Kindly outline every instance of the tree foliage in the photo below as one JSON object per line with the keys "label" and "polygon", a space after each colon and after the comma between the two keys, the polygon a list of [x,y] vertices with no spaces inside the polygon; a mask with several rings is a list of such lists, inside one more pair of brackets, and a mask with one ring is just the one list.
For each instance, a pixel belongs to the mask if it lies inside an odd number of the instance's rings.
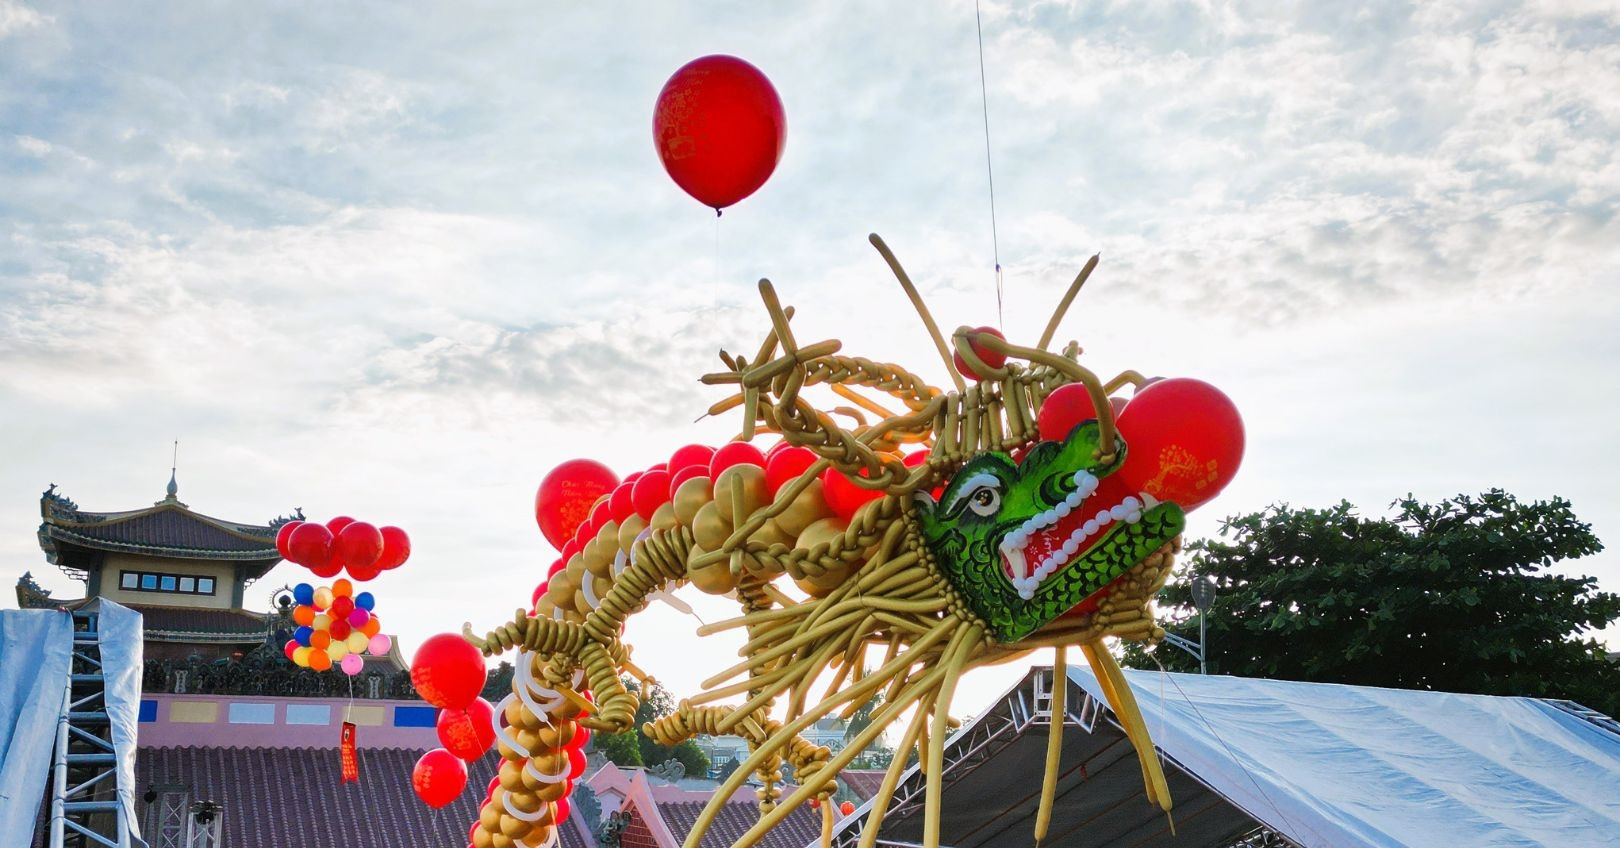
{"label": "tree foliage", "polygon": [[[1326,509],[1294,509],[1284,505],[1224,520],[1218,539],[1194,542],[1186,572],[1160,594],[1171,620],[1166,630],[1196,641],[1199,623],[1191,608],[1190,581],[1211,579],[1219,590],[1207,622],[1211,673],[1460,692],[1566,698],[1613,715],[1620,711],[1620,669],[1589,634],[1620,618],[1620,596],[1598,590],[1596,579],[1550,573],[1553,563],[1597,553],[1603,546],[1563,499],[1522,503],[1499,489],[1475,497],[1461,496],[1429,505],[1408,496],[1392,505],[1397,514],[1387,519],[1362,517],[1347,501]],[[1133,646],[1126,655],[1128,665],[1196,671],[1196,659],[1167,645],[1149,655]]]}

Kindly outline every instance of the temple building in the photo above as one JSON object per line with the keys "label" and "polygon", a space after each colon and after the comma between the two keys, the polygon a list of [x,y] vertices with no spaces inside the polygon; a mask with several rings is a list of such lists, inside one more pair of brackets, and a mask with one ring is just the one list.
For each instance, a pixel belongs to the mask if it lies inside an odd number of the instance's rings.
{"label": "temple building", "polygon": [[196,656],[208,661],[246,654],[265,643],[273,628],[273,615],[246,609],[245,590],[282,560],[274,542],[278,526],[302,515],[255,524],[223,520],[195,512],[179,500],[177,480],[171,475],[165,498],[148,508],[116,512],[86,512],[52,486],[41,495],[41,517],[38,539],[47,561],[85,585],[85,598],[66,600],[49,597],[26,573],[16,588],[20,608],[56,607],[74,608],[96,598],[106,598],[143,613],[146,659],[185,659]]}

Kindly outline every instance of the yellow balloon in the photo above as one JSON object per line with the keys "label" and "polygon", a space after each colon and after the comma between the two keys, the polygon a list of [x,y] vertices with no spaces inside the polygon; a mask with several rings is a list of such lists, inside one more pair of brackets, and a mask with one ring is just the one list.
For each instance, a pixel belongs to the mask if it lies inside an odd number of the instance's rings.
{"label": "yellow balloon", "polygon": [[294,650],[292,658],[296,665],[307,668],[310,664],[309,659],[312,649],[306,646],[300,646]]}
{"label": "yellow balloon", "polygon": [[359,630],[353,630],[348,636],[345,641],[348,649],[350,653],[360,653],[365,650],[369,642],[369,638],[366,634]]}
{"label": "yellow balloon", "polygon": [[321,613],[315,617],[311,626],[313,630],[319,631],[324,630],[330,630],[331,617],[325,613]]}
{"label": "yellow balloon", "polygon": [[330,607],[334,598],[334,592],[328,587],[323,586],[315,590],[313,599],[315,607],[319,609],[325,609]]}
{"label": "yellow balloon", "polygon": [[349,653],[349,649],[344,640],[334,640],[331,641],[326,650],[329,657],[334,661],[340,660]]}

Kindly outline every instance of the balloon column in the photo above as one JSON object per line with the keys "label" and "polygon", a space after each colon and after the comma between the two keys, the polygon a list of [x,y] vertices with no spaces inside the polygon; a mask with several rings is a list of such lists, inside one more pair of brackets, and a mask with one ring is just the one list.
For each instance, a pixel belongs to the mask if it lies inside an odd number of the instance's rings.
{"label": "balloon column", "polygon": [[[440,708],[444,754],[418,767],[434,776],[453,750],[482,750],[473,703],[485,656],[515,652],[514,683],[488,719],[503,763],[470,837],[474,848],[545,845],[552,841],[575,770],[569,746],[586,730],[621,733],[631,727],[639,701],[619,677],[644,677],[623,638],[625,620],[663,592],[686,584],[739,601],[739,616],[698,627],[699,636],[738,628],[746,634],[744,656],[643,731],[666,747],[697,734],[741,734],[751,751],[693,825],[686,845],[696,846],[724,804],[747,780],[757,781],[760,818],[734,845],[753,846],[799,804],[819,800],[830,827],[836,775],[892,724],[909,717],[899,748],[918,747],[926,778],[921,843],[939,845],[941,769],[953,695],[964,671],[1054,647],[1061,667],[1074,647],[1085,653],[1140,759],[1147,799],[1168,811],[1172,800],[1145,724],[1105,640],[1161,641],[1151,605],[1178,552],[1187,512],[1218,494],[1237,471],[1243,452],[1243,426],[1231,401],[1208,383],[1187,379],[1149,380],[1130,370],[1105,381],[1081,362],[1078,344],[1050,349],[1064,312],[1096,261],[1082,270],[1034,346],[1016,344],[985,328],[960,327],[947,342],[886,245],[871,238],[917,306],[954,388],[939,388],[900,366],[842,354],[838,340],[803,343],[769,281],[759,284],[770,327],[755,357],[721,354],[725,369],[702,378],[729,391],[709,412],[741,411],[741,438],[718,448],[691,444],[621,481],[599,463],[573,460],[546,478],[534,505],[542,528],[560,553],[524,609],[490,632],[433,637],[412,664],[419,691]],[[799,736],[816,721],[852,709],[877,693],[886,694],[868,726],[837,753]],[[1056,787],[1058,760],[1049,754],[1037,811],[1036,842],[1043,838]],[[848,406],[819,410],[801,390],[829,386]],[[892,794],[879,792],[865,815],[868,830],[880,826]],[[801,788],[783,797],[781,763],[792,764]],[[884,784],[892,788],[908,758],[896,755]],[[768,433],[781,439],[763,451],[753,441]],[[1063,687],[1056,688],[1052,709],[1061,713]],[[1059,722],[1049,751],[1061,752]]]}
{"label": "balloon column", "polygon": [[335,665],[352,678],[363,669],[363,654],[384,655],[391,649],[391,639],[380,631],[380,619],[374,614],[375,598],[370,591],[355,593],[353,583],[373,579],[383,571],[399,567],[410,557],[410,539],[402,529],[392,526],[379,527],[341,515],[323,524],[306,521],[291,521],[280,527],[275,544],[283,557],[310,569],[318,577],[331,578],[346,570],[352,579],[338,578],[328,587],[299,582],[294,588],[294,637],[284,645],[285,654],[297,665],[324,672]]}
{"label": "balloon column", "polygon": [[657,151],[667,172],[680,188],[719,214],[720,210],[749,196],[764,184],[776,167],[785,144],[785,117],[782,103],[770,81],[756,67],[734,56],[714,55],[697,58],[675,71],[657,97],[653,128]]}

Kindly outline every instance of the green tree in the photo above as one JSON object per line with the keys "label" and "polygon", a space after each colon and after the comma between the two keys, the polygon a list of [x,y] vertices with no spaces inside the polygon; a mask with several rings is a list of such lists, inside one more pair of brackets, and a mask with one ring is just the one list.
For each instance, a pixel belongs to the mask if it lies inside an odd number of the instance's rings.
{"label": "green tree", "polygon": [[[1620,665],[1607,661],[1604,649],[1589,634],[1620,618],[1620,596],[1599,590],[1595,578],[1562,576],[1547,571],[1552,564],[1602,551],[1602,544],[1562,498],[1523,504],[1499,489],[1474,497],[1462,495],[1430,505],[1409,496],[1396,502],[1393,518],[1365,518],[1347,502],[1325,509],[1294,509],[1284,505],[1224,520],[1218,539],[1193,542],[1186,574],[1160,593],[1170,618],[1167,631],[1196,640],[1199,624],[1191,609],[1190,581],[1211,579],[1219,591],[1207,620],[1211,672],[1248,676],[1472,693],[1567,698],[1613,715],[1620,710]],[[1148,654],[1131,645],[1125,661],[1134,667],[1196,671],[1196,659],[1168,646]]]}
{"label": "green tree", "polygon": [[595,733],[590,741],[608,760],[620,766],[631,767],[644,765],[639,742],[640,732],[638,728],[615,734]]}

